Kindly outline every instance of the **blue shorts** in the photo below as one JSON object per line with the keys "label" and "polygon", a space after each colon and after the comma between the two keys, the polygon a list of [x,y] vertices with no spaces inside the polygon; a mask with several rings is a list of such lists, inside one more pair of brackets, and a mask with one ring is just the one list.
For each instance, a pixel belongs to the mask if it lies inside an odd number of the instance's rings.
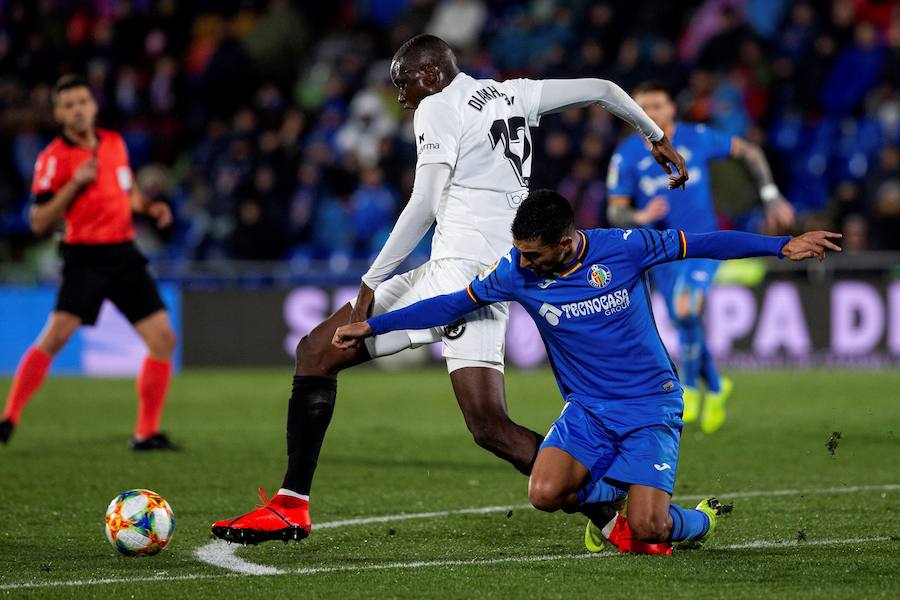
{"label": "blue shorts", "polygon": [[567,401],[562,412],[549,431],[541,447],[556,447],[566,452],[587,468],[594,482],[602,480],[627,490],[630,484],[644,485],[672,493],[676,476],[680,437],[683,425],[681,417],[683,405],[680,397],[664,400],[668,409],[643,417],[635,410],[634,401],[618,401],[600,411],[591,410],[574,400]]}
{"label": "blue shorts", "polygon": [[[676,297],[685,292],[690,294],[692,307],[699,308],[699,304],[712,285],[719,265],[719,260],[696,258],[660,264],[651,270],[651,275],[654,287],[664,296],[672,321],[678,320],[674,305]],[[693,313],[699,312],[693,309]]]}

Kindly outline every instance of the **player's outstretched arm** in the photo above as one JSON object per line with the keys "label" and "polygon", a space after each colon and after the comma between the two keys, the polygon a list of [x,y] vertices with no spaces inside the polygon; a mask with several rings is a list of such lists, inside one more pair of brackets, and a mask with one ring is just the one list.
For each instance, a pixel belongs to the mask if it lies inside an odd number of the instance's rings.
{"label": "player's outstretched arm", "polygon": [[354,310],[353,321],[362,321],[370,315],[374,301],[374,289],[392,274],[413,250],[434,222],[438,205],[451,173],[450,165],[442,163],[421,165],[416,171],[414,186],[409,202],[400,215],[387,241],[368,271],[363,275]]}
{"label": "player's outstretched arm", "polygon": [[806,232],[805,233],[792,239],[781,249],[781,253],[784,257],[794,261],[800,261],[812,258],[816,258],[820,261],[824,260],[826,256],[826,250],[841,252],[841,248],[829,240],[842,238],[842,234],[824,231]]}
{"label": "player's outstretched arm", "polygon": [[595,104],[599,104],[611,113],[628,123],[651,141],[651,151],[655,159],[670,176],[669,189],[683,186],[688,179],[688,174],[684,159],[672,146],[662,130],[621,87],[609,80],[586,78],[582,79],[544,80],[542,85],[538,114],[548,114]]}
{"label": "player's outstretched arm", "polygon": [[401,309],[372,317],[366,320],[339,327],[335,332],[332,344],[343,349],[356,346],[361,339],[397,330],[415,330],[447,325],[457,320],[467,313],[478,309],[481,305],[473,297],[468,289],[423,300]]}
{"label": "player's outstretched arm", "polygon": [[808,232],[796,237],[784,236],[779,237],[759,235],[745,232],[725,231],[695,234],[680,232],[682,258],[710,258],[722,260],[762,256],[776,256],[798,261],[814,258],[823,261],[828,250],[840,252],[841,248],[831,241],[842,238],[842,234],[825,231]]}

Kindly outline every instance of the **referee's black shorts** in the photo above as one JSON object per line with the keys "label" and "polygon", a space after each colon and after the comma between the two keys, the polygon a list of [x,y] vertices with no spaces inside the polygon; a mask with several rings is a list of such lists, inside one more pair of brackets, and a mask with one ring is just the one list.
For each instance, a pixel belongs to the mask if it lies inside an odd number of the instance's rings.
{"label": "referee's black shorts", "polygon": [[70,313],[79,317],[86,326],[95,324],[104,299],[109,299],[125,316],[133,324],[165,307],[155,283],[147,270],[147,260],[131,241],[117,244],[89,245],[61,244],[63,271],[62,282],[57,299],[56,310]]}

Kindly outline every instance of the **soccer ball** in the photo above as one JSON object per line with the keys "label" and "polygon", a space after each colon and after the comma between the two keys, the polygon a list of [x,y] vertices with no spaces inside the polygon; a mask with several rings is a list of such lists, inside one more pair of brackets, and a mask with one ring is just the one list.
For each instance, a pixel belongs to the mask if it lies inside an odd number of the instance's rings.
{"label": "soccer ball", "polygon": [[160,552],[170,541],[175,529],[175,521],[173,512],[167,501],[157,493],[144,489],[133,489],[120,494],[112,500],[106,512],[105,525],[106,536],[112,546],[125,556],[154,555]]}

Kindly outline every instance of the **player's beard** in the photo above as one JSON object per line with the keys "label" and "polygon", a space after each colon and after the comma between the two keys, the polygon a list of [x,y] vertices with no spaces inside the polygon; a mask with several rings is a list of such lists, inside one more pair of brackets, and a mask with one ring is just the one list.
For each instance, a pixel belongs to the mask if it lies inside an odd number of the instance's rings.
{"label": "player's beard", "polygon": [[562,252],[555,262],[548,266],[540,265],[533,265],[531,268],[532,272],[541,277],[550,277],[565,270],[566,265],[565,256],[565,252]]}

